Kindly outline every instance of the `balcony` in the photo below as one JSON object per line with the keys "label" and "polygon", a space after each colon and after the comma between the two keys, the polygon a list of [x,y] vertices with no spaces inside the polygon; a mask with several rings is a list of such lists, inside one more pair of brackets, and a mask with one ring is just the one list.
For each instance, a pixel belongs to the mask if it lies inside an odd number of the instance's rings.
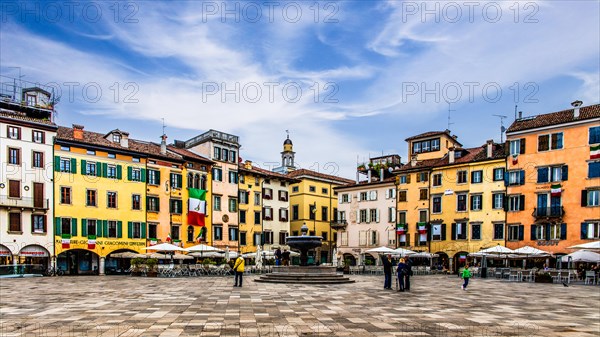
{"label": "balcony", "polygon": [[537,219],[536,220],[561,218],[563,217],[565,213],[564,208],[563,206],[553,206],[551,207],[534,208],[533,217]]}
{"label": "balcony", "polygon": [[29,198],[25,197],[21,198],[10,198],[7,196],[0,196],[0,207],[17,208],[22,208],[41,209],[45,210],[49,209],[49,199],[36,200],[33,198]]}
{"label": "balcony", "polygon": [[346,229],[347,225],[347,221],[345,220],[338,220],[334,221],[331,221],[330,224],[331,228],[337,230],[342,230]]}

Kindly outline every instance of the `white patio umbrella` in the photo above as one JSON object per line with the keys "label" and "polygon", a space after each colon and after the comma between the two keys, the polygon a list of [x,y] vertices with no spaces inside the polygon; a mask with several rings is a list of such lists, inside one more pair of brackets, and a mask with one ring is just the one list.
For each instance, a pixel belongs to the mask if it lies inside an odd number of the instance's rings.
{"label": "white patio umbrella", "polygon": [[595,241],[593,242],[592,242],[581,244],[576,245],[568,247],[568,248],[573,249],[581,249],[596,250],[600,250],[600,241]]}
{"label": "white patio umbrella", "polygon": [[263,265],[263,261],[262,250],[260,245],[258,245],[257,248],[257,250],[255,254],[255,262],[256,268],[261,269],[262,269]]}
{"label": "white patio umbrella", "polygon": [[176,253],[171,256],[170,254],[152,253],[148,253],[147,252],[146,257],[151,258],[162,259],[166,259],[170,260],[172,258],[175,260],[180,260],[193,259],[193,257],[191,256]]}
{"label": "white patio umbrella", "polygon": [[398,248],[394,250],[395,254],[398,254],[402,256],[403,257],[408,255],[417,254],[414,251],[402,248]]}
{"label": "white patio umbrella", "polygon": [[337,248],[334,248],[332,252],[332,264],[334,267],[338,267],[338,261],[337,252]]}
{"label": "white patio umbrella", "polygon": [[183,248],[167,243],[162,243],[160,244],[142,248],[145,250],[165,251],[190,251],[187,249]]}
{"label": "white patio umbrella", "polygon": [[398,252],[393,249],[389,248],[385,246],[381,246],[379,247],[367,250],[366,252],[373,252],[383,254],[397,254]]}
{"label": "white patio umbrella", "polygon": [[427,252],[418,252],[414,254],[411,254],[410,257],[413,258],[415,257],[418,258],[426,258],[431,259],[440,256],[437,254],[435,254]]}
{"label": "white patio umbrella", "polygon": [[219,252],[223,252],[223,250],[207,245],[203,244],[199,244],[199,245],[192,246],[187,248],[188,251],[191,252],[213,252],[217,251]]}
{"label": "white patio umbrella", "polygon": [[230,253],[228,245],[225,250],[224,257],[224,258],[227,262],[230,258]]}
{"label": "white patio umbrella", "polygon": [[514,251],[506,247],[499,245],[497,245],[492,247],[481,250],[479,252],[483,253],[494,254],[510,254],[514,253]]}
{"label": "white patio umbrella", "polygon": [[528,246],[524,246],[513,251],[513,254],[521,255],[538,257],[542,257],[552,255],[552,254],[546,251],[538,249],[534,247]]}
{"label": "white patio umbrella", "polygon": [[591,251],[583,250],[580,250],[564,256],[561,259],[562,262],[568,262],[570,257],[572,262],[585,262],[600,263],[600,254]]}

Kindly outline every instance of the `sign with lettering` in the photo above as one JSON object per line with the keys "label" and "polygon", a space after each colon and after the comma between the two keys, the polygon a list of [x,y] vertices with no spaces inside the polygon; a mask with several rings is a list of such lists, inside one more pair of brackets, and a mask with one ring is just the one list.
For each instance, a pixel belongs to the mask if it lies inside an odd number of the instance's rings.
{"label": "sign with lettering", "polygon": [[444,191],[444,195],[451,195],[455,192],[453,190],[449,189],[448,189]]}
{"label": "sign with lettering", "polygon": [[6,250],[0,250],[0,256],[10,256],[12,255],[10,251]]}
{"label": "sign with lettering", "polygon": [[538,246],[558,246],[559,240],[538,240],[537,243]]}

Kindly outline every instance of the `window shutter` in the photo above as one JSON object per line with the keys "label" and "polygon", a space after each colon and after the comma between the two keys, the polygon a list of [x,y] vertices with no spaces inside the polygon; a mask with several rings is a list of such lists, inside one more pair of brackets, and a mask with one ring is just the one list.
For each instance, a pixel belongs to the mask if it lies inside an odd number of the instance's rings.
{"label": "window shutter", "polygon": [[107,176],[107,167],[108,167],[107,163],[100,163],[102,164],[98,164],[98,168],[99,172],[98,176],[106,178]]}
{"label": "window shutter", "polygon": [[54,159],[54,168],[55,172],[60,172],[60,158],[59,156],[55,156]]}
{"label": "window shutter", "polygon": [[550,240],[551,234],[551,228],[550,224],[546,224],[544,227],[545,234],[545,238],[546,240]]}
{"label": "window shutter", "polygon": [[176,175],[177,185],[180,189],[182,186],[182,175],[178,174]]}
{"label": "window shutter", "polygon": [[451,240],[456,240],[457,230],[457,225],[456,223],[452,223],[451,226]]}
{"label": "window shutter", "polygon": [[128,168],[127,166],[127,180],[130,181],[132,180],[132,174],[133,168],[129,166]]}
{"label": "window shutter", "polygon": [[525,154],[526,144],[526,140],[527,139],[523,138],[521,139],[520,140],[520,148],[519,153],[521,154]]}
{"label": "window shutter", "polygon": [[507,212],[509,207],[509,197],[507,195],[503,195],[502,199],[503,203],[503,208],[505,212]]}
{"label": "window shutter", "polygon": [[390,189],[386,190],[385,197],[385,199],[389,199],[390,197],[390,190],[388,190]]}
{"label": "window shutter", "polygon": [[127,226],[128,224],[128,238],[133,238],[133,222],[129,221],[128,220]]}
{"label": "window shutter", "polygon": [[582,223],[581,224],[580,239],[587,239],[588,237],[588,224],[584,222]]}
{"label": "window shutter", "polygon": [[519,198],[520,199],[519,202],[519,210],[524,210],[525,208],[525,195],[520,195]]}
{"label": "window shutter", "polygon": [[548,168],[544,167],[540,168],[538,168],[537,173],[537,183],[541,183],[548,182]]}
{"label": "window shutter", "polygon": [[475,180],[475,171],[472,171],[471,174],[471,182],[474,182]]}
{"label": "window shutter", "polygon": [[566,223],[562,223],[561,225],[560,234],[560,240],[566,240],[567,238],[567,227]]}
{"label": "window shutter", "polygon": [[523,170],[519,171],[519,183],[520,185],[524,185],[525,183],[525,172],[526,171]]}
{"label": "window shutter", "polygon": [[81,232],[83,237],[87,237],[88,236],[87,227],[87,219],[82,219],[81,224]]}
{"label": "window shutter", "polygon": [[75,158],[71,158],[71,173],[75,174],[77,173],[77,169],[76,164],[77,166],[77,160]]}
{"label": "window shutter", "polygon": [[357,224],[361,223],[360,220],[361,222],[360,217],[360,210],[357,210],[356,213],[357,214],[356,221]]}
{"label": "window shutter", "polygon": [[379,223],[380,221],[380,210],[378,209],[376,209],[376,222]]}
{"label": "window shutter", "polygon": [[86,162],[86,160],[82,159],[81,162],[81,174],[84,175],[87,173]]}
{"label": "window shutter", "polygon": [[143,168],[141,170],[141,182],[146,182],[146,180],[147,170]]}
{"label": "window shutter", "polygon": [[77,220],[76,218],[72,218],[71,221],[71,236],[77,236]]}
{"label": "window shutter", "polygon": [[523,241],[524,239],[524,225],[519,225],[518,230],[518,239],[519,241]]}
{"label": "window shutter", "polygon": [[62,229],[61,223],[61,219],[60,217],[56,217],[55,220],[55,235],[56,235],[60,236],[62,233],[61,229]]}
{"label": "window shutter", "polygon": [[360,197],[360,192],[358,192],[356,196],[357,201],[362,201]]}
{"label": "window shutter", "polygon": [[122,238],[122,221],[117,221],[117,238]]}
{"label": "window shutter", "polygon": [[472,194],[469,199],[471,200],[469,200],[470,204],[470,210],[474,210],[474,204],[473,199],[474,201],[474,197]]}
{"label": "window shutter", "polygon": [[147,223],[143,222],[141,224],[141,237],[145,239],[147,236],[147,231],[146,224]]}
{"label": "window shutter", "polygon": [[342,194],[339,194],[338,197],[338,204],[341,204],[342,202]]}
{"label": "window shutter", "polygon": [[421,181],[421,177],[420,173],[418,173],[417,172],[416,177],[417,180],[415,181],[420,182]]}
{"label": "window shutter", "polygon": [[446,224],[444,223],[442,224],[441,225],[441,240],[444,241],[446,240]]}
{"label": "window shutter", "polygon": [[562,165],[562,181],[567,181],[568,179],[568,165],[564,165],[563,167]]}
{"label": "window shutter", "polygon": [[507,186],[509,185],[509,172],[505,172],[504,175],[504,185]]}
{"label": "window shutter", "polygon": [[406,184],[411,183],[411,174],[407,174],[406,179],[406,183],[408,183]]}
{"label": "window shutter", "polygon": [[431,241],[432,233],[432,226],[431,224],[427,224],[426,226],[427,232],[427,236],[426,234],[427,240],[427,241]]}
{"label": "window shutter", "polygon": [[587,205],[587,195],[588,191],[586,190],[582,190],[581,193],[581,205],[582,207],[586,207]]}
{"label": "window shutter", "polygon": [[102,220],[102,224],[103,230],[102,229],[103,235],[101,236],[105,237],[108,237],[108,220]]}
{"label": "window shutter", "polygon": [[536,227],[538,226],[534,225],[531,225],[531,228],[530,239],[533,241],[537,240],[536,231]]}
{"label": "window shutter", "polygon": [[154,170],[154,173],[156,177],[156,182],[160,185],[161,178],[160,175],[160,171],[156,170],[155,172]]}

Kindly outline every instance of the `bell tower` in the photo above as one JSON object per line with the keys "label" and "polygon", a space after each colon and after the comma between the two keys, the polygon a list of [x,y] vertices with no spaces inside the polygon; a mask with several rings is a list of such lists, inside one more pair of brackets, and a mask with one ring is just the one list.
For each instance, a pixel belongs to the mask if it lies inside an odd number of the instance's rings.
{"label": "bell tower", "polygon": [[294,165],[295,152],[293,150],[293,144],[289,137],[289,130],[286,130],[287,136],[283,144],[283,150],[281,153],[281,167],[276,168],[272,170],[279,173],[287,173],[296,169]]}

